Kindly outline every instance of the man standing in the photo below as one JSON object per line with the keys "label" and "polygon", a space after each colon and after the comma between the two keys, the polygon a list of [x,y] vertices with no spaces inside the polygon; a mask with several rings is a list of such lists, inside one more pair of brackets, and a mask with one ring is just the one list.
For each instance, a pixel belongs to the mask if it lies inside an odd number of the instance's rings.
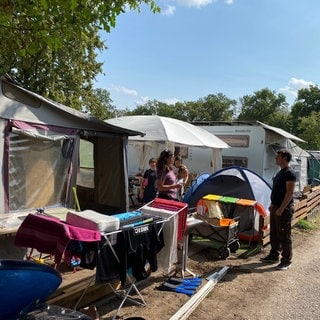
{"label": "man standing", "polygon": [[296,175],[294,171],[289,164],[292,158],[291,153],[286,149],[281,149],[277,151],[276,159],[276,163],[281,169],[274,178],[271,195],[270,216],[270,239],[271,249],[269,254],[265,257],[260,259],[261,261],[271,263],[278,262],[281,254],[281,259],[280,263],[277,267],[278,270],[286,270],[291,266],[292,256],[292,245],[291,224],[293,213],[293,195],[295,187]]}

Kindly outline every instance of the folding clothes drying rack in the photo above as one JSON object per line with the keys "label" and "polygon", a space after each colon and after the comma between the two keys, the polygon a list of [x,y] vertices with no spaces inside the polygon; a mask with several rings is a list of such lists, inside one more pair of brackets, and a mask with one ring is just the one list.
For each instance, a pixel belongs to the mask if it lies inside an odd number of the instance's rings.
{"label": "folding clothes drying rack", "polygon": [[[126,301],[129,301],[137,305],[146,306],[146,303],[144,299],[136,285],[136,281],[133,281],[130,277],[127,271],[127,280],[129,279],[130,283],[126,289],[115,289],[110,282],[105,283],[111,288],[114,295],[122,300],[112,319],[116,319],[121,309]],[[102,231],[101,236],[106,240],[106,244],[110,249],[118,263],[120,263],[120,260],[118,256],[113,247],[112,241],[110,239],[115,236],[126,230],[131,229],[135,232],[139,231],[153,223],[158,224],[162,224],[158,231],[158,237],[162,230],[164,225],[169,219],[161,217],[153,216],[153,219],[146,219],[147,223],[140,222],[122,226],[119,230],[115,230],[115,231],[104,233]],[[82,293],[75,305],[73,310],[76,310],[89,287],[95,278],[95,274],[89,281],[87,286]],[[139,297],[140,301],[131,297],[130,295],[134,291]]]}
{"label": "folding clothes drying rack", "polygon": [[158,257],[158,262],[159,266],[166,274],[170,274],[171,272],[176,271],[177,263],[179,266],[179,259],[178,246],[181,242],[185,233],[187,217],[189,212],[188,205],[187,203],[180,202],[172,200],[163,199],[159,198],[155,198],[155,199],[142,207],[140,211],[152,214],[162,215],[162,217],[166,217],[171,221],[167,222],[163,231],[163,235],[165,243],[165,247],[159,252]]}
{"label": "folding clothes drying rack", "polygon": [[40,253],[48,254],[54,257],[55,263],[54,267],[56,268],[61,261],[68,244],[73,240],[85,242],[95,242],[100,241],[101,237],[100,232],[70,225],[56,217],[41,213],[31,213],[27,215],[18,229],[14,241],[15,245],[20,247],[31,248],[31,251],[27,258],[30,259],[31,257],[32,250],[35,249]]}
{"label": "folding clothes drying rack", "polygon": [[142,211],[150,209],[153,209],[154,212],[156,212],[156,209],[171,211],[174,214],[178,214],[178,230],[177,239],[180,240],[182,239],[186,228],[186,224],[188,212],[188,205],[187,203],[171,200],[164,199],[160,198],[155,198],[154,200],[150,202],[146,205],[142,207]]}

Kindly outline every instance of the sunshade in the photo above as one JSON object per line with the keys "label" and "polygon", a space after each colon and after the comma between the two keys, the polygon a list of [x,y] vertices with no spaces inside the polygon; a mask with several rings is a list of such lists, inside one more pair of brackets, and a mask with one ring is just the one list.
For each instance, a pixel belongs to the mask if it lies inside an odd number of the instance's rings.
{"label": "sunshade", "polygon": [[141,115],[137,116],[127,116],[106,120],[107,123],[120,127],[145,133],[145,136],[132,136],[128,139],[131,141],[139,141],[144,142],[148,141],[157,142],[170,142],[179,145],[200,147],[207,148],[227,148],[229,147],[225,142],[201,127],[193,125],[187,122],[171,118],[154,115]]}

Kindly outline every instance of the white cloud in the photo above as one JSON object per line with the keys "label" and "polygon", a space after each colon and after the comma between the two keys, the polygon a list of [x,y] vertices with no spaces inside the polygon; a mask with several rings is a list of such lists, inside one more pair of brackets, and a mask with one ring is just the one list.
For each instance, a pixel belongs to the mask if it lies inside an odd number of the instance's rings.
{"label": "white cloud", "polygon": [[162,9],[161,12],[162,15],[169,16],[173,15],[176,9],[176,7],[174,6],[168,5],[167,4],[166,9]]}
{"label": "white cloud", "polygon": [[192,7],[196,7],[198,8],[206,6],[216,1],[217,0],[176,0],[177,3],[183,6]]}
{"label": "white cloud", "polygon": [[279,90],[281,92],[286,95],[296,98],[297,96],[298,91],[303,88],[307,88],[311,85],[315,85],[313,82],[304,80],[303,79],[299,79],[292,77],[289,81],[287,85]]}
{"label": "white cloud", "polygon": [[133,96],[135,97],[139,95],[138,94],[137,91],[133,89],[129,89],[125,87],[121,86],[117,86],[113,85],[111,89],[111,90],[124,94],[124,95]]}
{"label": "white cloud", "polygon": [[[219,0],[166,0],[163,2],[171,2],[176,3],[181,6],[192,8],[192,7],[199,8],[207,6],[218,1]],[[162,9],[161,13],[164,15],[170,16],[174,14],[176,10],[176,7],[171,5],[166,5],[166,9]],[[230,5],[234,4],[234,0],[223,0],[225,4]]]}

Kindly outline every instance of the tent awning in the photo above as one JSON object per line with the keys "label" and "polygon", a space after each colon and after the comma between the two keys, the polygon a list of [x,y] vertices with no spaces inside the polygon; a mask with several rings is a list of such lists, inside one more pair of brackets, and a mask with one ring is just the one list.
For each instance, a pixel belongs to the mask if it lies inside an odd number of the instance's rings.
{"label": "tent awning", "polygon": [[176,145],[201,147],[204,148],[216,148],[220,149],[229,147],[229,145],[215,135],[200,127],[191,124],[187,122],[171,118],[154,115],[141,115],[139,116],[127,116],[106,120],[107,123],[130,130],[137,130],[146,134],[143,136],[139,135],[130,137],[129,140],[137,142],[145,142],[149,141],[156,142],[170,142]]}

